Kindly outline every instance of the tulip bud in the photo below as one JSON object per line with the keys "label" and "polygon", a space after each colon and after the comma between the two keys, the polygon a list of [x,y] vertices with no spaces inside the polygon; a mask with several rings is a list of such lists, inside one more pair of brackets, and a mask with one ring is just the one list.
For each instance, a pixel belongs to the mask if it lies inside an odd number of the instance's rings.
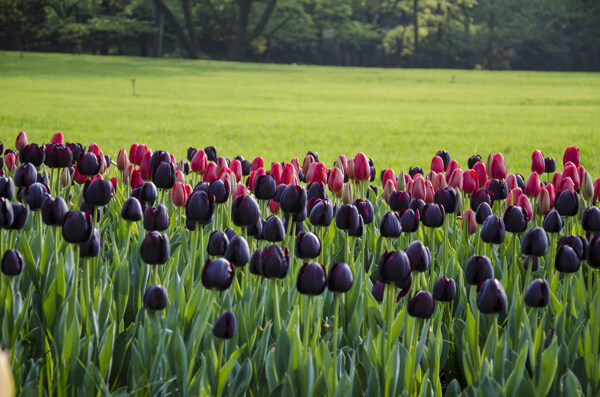
{"label": "tulip bud", "polygon": [[206,154],[204,150],[200,149],[194,155],[191,161],[191,168],[193,172],[200,175],[204,174],[207,168],[208,164],[208,159]]}
{"label": "tulip bud", "polygon": [[554,173],[556,168],[555,158],[544,158],[544,172],[547,173]]}
{"label": "tulip bud", "polygon": [[353,164],[354,168],[354,178],[360,181],[365,181],[370,179],[370,169],[369,162],[366,156],[361,152],[360,152],[355,155]]}
{"label": "tulip bud", "polygon": [[128,167],[130,163],[127,154],[126,150],[123,147],[119,152],[117,158],[117,168],[122,172]]}
{"label": "tulip bud", "polygon": [[327,185],[330,192],[335,193],[340,193],[344,185],[344,177],[342,172],[339,168],[335,167],[331,170],[328,181]]}
{"label": "tulip bud", "polygon": [[139,200],[134,197],[129,197],[124,203],[122,207],[121,214],[121,218],[127,221],[137,222],[142,218],[143,214],[141,204]]}
{"label": "tulip bud", "polygon": [[6,198],[6,199],[10,201],[14,196],[14,183],[12,179],[13,178],[1,177],[0,178],[0,197]]}
{"label": "tulip bud", "polygon": [[26,134],[24,131],[20,131],[17,136],[16,139],[15,143],[15,147],[19,152],[22,148],[22,147],[26,146],[28,142]]}
{"label": "tulip bud", "polygon": [[167,229],[169,225],[170,220],[167,209],[164,205],[161,204],[155,208],[150,206],[146,207],[144,213],[144,217],[143,226],[146,231],[150,231],[154,230],[163,231]]}
{"label": "tulip bud", "polygon": [[549,286],[547,281],[542,279],[536,279],[531,282],[524,296],[524,300],[526,305],[533,307],[541,308],[546,306],[549,302],[550,295]]}
{"label": "tulip bud", "polygon": [[262,276],[266,278],[272,278],[281,279],[286,277],[289,271],[290,265],[290,255],[288,250],[286,247],[283,252],[280,247],[274,244],[262,250],[260,262],[262,267]]}
{"label": "tulip bud", "polygon": [[94,229],[94,230],[89,240],[83,243],[79,244],[79,254],[81,258],[92,258],[97,256],[100,252],[102,245],[102,239],[99,233],[98,229]]}
{"label": "tulip bud", "polygon": [[428,204],[424,206],[421,217],[421,222],[422,220],[424,226],[429,227],[437,228],[442,226],[444,222],[445,218],[445,212],[444,207],[440,204]]}
{"label": "tulip bud", "polygon": [[548,241],[546,233],[543,228],[538,227],[532,228],[534,229],[529,229],[523,238],[521,245],[521,249],[523,253],[528,256],[541,257],[545,255],[547,250],[548,245]]}
{"label": "tulip bud", "polygon": [[454,280],[455,279],[443,277],[439,277],[434,284],[433,289],[433,298],[438,301],[445,302],[450,302],[455,299],[456,293],[456,284]]}
{"label": "tulip bud", "polygon": [[566,148],[563,158],[563,165],[565,165],[569,162],[571,162],[576,166],[580,165],[579,164],[579,148],[575,146],[571,146]]}
{"label": "tulip bud", "polygon": [[307,295],[320,295],[324,291],[326,284],[326,277],[324,265],[313,262],[309,262],[303,264],[299,271],[296,285],[299,293]]}
{"label": "tulip bud", "polygon": [[582,179],[581,188],[581,195],[582,195],[584,199],[588,201],[594,197],[594,188],[591,176],[588,172],[585,172],[585,173]]}
{"label": "tulip bud", "polygon": [[540,189],[537,195],[536,200],[537,213],[541,215],[545,215],[546,214],[550,211],[551,205],[551,201],[549,192],[545,189]]}
{"label": "tulip bud", "polygon": [[280,202],[280,206],[283,211],[287,213],[296,214],[300,213],[305,210],[307,198],[306,190],[300,186],[294,185],[288,185],[283,192],[281,196]]}
{"label": "tulip bud", "polygon": [[54,199],[48,195],[43,199],[41,207],[42,220],[46,225],[53,226],[62,226],[62,224],[64,217],[68,211],[67,205],[62,197],[58,196]]}
{"label": "tulip bud", "polygon": [[559,214],[557,210],[551,210],[546,214],[544,218],[543,225],[544,230],[548,233],[558,233],[562,229],[564,222],[564,218]]}
{"label": "tulip bud", "polygon": [[572,190],[578,190],[580,186],[581,182],[579,175],[579,173],[576,166],[570,163],[566,165],[564,170],[562,174],[561,183],[561,189],[559,190],[566,190],[562,188],[563,182],[566,178],[570,178],[573,183],[573,187]]}
{"label": "tulip bud", "polygon": [[503,218],[506,230],[507,231],[513,233],[522,233],[526,229],[528,221],[528,216],[526,212],[521,207],[517,206],[509,206],[505,211]]}
{"label": "tulip bud", "polygon": [[31,185],[36,182],[37,178],[37,173],[35,167],[30,163],[26,163],[20,165],[16,170],[14,174],[14,182],[17,187],[23,188]]}
{"label": "tulip bud", "polygon": [[600,208],[593,206],[585,209],[582,216],[581,222],[582,228],[586,231],[596,232],[600,232]]}
{"label": "tulip bud", "polygon": [[468,209],[464,211],[462,218],[462,230],[466,232],[470,235],[474,234],[476,232],[477,226],[475,213],[470,209]]}
{"label": "tulip bud", "polygon": [[437,173],[443,173],[444,171],[444,162],[442,158],[437,155],[432,158],[431,165],[431,171],[433,171]]}
{"label": "tulip bud", "polygon": [[545,172],[545,161],[543,153],[539,150],[535,150],[532,155],[532,159],[531,170],[534,173],[541,174]]}
{"label": "tulip bud", "polygon": [[24,262],[21,255],[19,251],[15,250],[6,250],[2,256],[1,265],[1,272],[7,276],[15,276],[20,275],[24,267]]}
{"label": "tulip bud", "polygon": [[151,265],[165,264],[168,260],[170,255],[170,250],[169,239],[167,235],[154,230],[149,232],[145,237],[140,246],[140,255],[143,261],[148,264]]}
{"label": "tulip bud", "polygon": [[434,196],[434,203],[439,204],[443,206],[446,213],[452,213],[456,212],[458,204],[459,197],[457,192],[451,187],[445,187],[437,190]]}
{"label": "tulip bud", "polygon": [[409,245],[405,251],[409,258],[411,270],[417,272],[424,272],[428,270],[430,266],[431,262],[431,254],[429,248],[424,245],[420,241],[416,240]]}
{"label": "tulip bud", "polygon": [[505,225],[503,219],[502,219],[495,215],[491,215],[487,217],[482,226],[480,234],[482,241],[493,244],[500,244],[504,241],[505,233]]}
{"label": "tulip bud", "polygon": [[319,200],[314,206],[311,210],[309,216],[310,223],[315,226],[329,227],[333,219],[335,213],[335,209],[331,201],[327,200]]}
{"label": "tulip bud", "polygon": [[236,322],[236,318],[234,314],[230,311],[226,311],[222,313],[216,321],[213,328],[213,335],[221,339],[231,339],[235,335],[237,326]]}
{"label": "tulip bud", "polygon": [[561,192],[556,196],[555,203],[555,207],[559,214],[563,216],[573,216],[578,213],[579,205],[579,201],[576,193],[570,190],[566,190]]}
{"label": "tulip bud", "polygon": [[411,178],[410,176],[401,171],[398,177],[397,186],[396,186],[398,190],[403,191],[406,189],[407,181],[407,180]]}
{"label": "tulip bud", "polygon": [[86,182],[83,189],[83,195],[84,199],[89,205],[94,206],[104,206],[108,204],[114,193],[113,191],[113,187],[110,181],[105,180],[98,178]]}
{"label": "tulip bud", "polygon": [[320,255],[321,251],[321,243],[319,237],[315,234],[311,232],[306,233],[300,233],[296,236],[295,243],[295,253],[298,258],[305,259],[312,259],[316,258]]}
{"label": "tulip bud", "polygon": [[542,186],[539,176],[536,172],[533,172],[529,177],[526,182],[525,185],[525,194],[530,197],[534,197]]}
{"label": "tulip bud", "polygon": [[351,204],[343,204],[338,210],[335,217],[336,221],[336,225],[338,229],[345,230],[352,230],[356,229],[359,225],[359,216],[357,208]]}
{"label": "tulip bud", "polygon": [[407,304],[407,311],[409,315],[413,317],[426,319],[431,317],[435,308],[435,303],[433,297],[429,292],[423,291],[418,291],[415,295],[409,298]]}
{"label": "tulip bud", "polygon": [[578,271],[580,267],[581,263],[580,257],[578,252],[574,248],[569,245],[560,245],[557,249],[556,253],[555,262],[555,266],[558,271],[566,273],[574,273]]}
{"label": "tulip bud", "polygon": [[348,291],[352,287],[353,281],[353,276],[352,271],[349,266],[345,263],[336,263],[331,266],[327,279],[327,287],[330,291],[335,292],[344,293]]}
{"label": "tulip bud", "polygon": [[9,172],[12,174],[17,170],[16,157],[13,153],[9,153],[4,156],[4,163],[6,166]]}
{"label": "tulip bud", "polygon": [[590,242],[588,249],[588,258],[587,256],[589,266],[595,269],[600,269],[600,236],[593,236]]}
{"label": "tulip bud", "polygon": [[237,236],[230,240],[227,246],[224,257],[236,267],[242,267],[246,265],[250,260],[250,256],[249,247],[247,241],[241,236]]}
{"label": "tulip bud", "polygon": [[238,226],[243,227],[247,227],[255,224],[258,220],[260,216],[260,210],[256,201],[250,196],[239,196],[234,199],[232,203],[232,210],[231,214],[233,223]]}
{"label": "tulip bud", "polygon": [[79,244],[86,242],[91,236],[93,231],[91,213],[75,210],[66,213],[63,220],[62,227],[62,235],[66,242]]}
{"label": "tulip bud", "polygon": [[186,205],[187,199],[187,193],[185,189],[184,184],[180,182],[176,182],[173,188],[172,193],[172,201],[175,206],[181,207]]}
{"label": "tulip bud", "polygon": [[[196,191],[189,196],[186,203],[186,216],[190,221],[204,225],[209,223],[213,220],[215,205],[215,199],[213,195],[210,195],[202,191]],[[249,223],[247,226],[253,223]],[[233,206],[232,211],[233,213]]]}
{"label": "tulip bud", "polygon": [[473,211],[477,211],[477,210],[481,203],[485,202],[492,208],[494,200],[494,195],[486,189],[482,189],[475,192],[471,195],[470,202],[470,206]]}
{"label": "tulip bud", "polygon": [[508,196],[508,187],[506,183],[503,179],[491,179],[488,184],[487,190],[493,194],[494,200],[505,200]]}
{"label": "tulip bud", "polygon": [[168,304],[168,296],[167,291],[165,287],[161,285],[151,285],[146,291],[143,298],[143,302],[146,307],[151,310],[156,311],[160,311],[166,308]]}
{"label": "tulip bud", "polygon": [[487,279],[478,290],[477,297],[477,306],[481,313],[488,314],[493,314],[505,311],[507,306],[507,297],[501,282],[495,279]]}
{"label": "tulip bud", "polygon": [[410,260],[407,254],[403,251],[395,251],[389,252],[386,250],[382,255],[378,263],[377,272],[379,280],[384,283],[390,284],[405,283],[411,275]]}

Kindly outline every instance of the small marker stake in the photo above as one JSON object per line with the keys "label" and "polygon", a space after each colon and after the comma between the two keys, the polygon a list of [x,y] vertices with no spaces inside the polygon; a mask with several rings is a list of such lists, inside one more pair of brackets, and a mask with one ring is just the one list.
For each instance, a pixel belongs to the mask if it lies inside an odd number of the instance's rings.
{"label": "small marker stake", "polygon": [[135,79],[133,79],[131,80],[132,84],[132,95],[136,95],[135,89],[136,91],[135,84]]}

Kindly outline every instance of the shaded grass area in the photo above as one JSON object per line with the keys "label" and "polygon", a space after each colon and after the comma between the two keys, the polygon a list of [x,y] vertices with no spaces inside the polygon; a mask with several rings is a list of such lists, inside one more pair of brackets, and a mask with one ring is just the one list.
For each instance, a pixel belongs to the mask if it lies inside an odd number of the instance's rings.
{"label": "shaded grass area", "polygon": [[[340,152],[349,155],[362,151],[375,159],[377,168],[407,169],[416,163],[428,169],[431,157],[440,149],[448,150],[464,169],[469,155],[501,151],[510,169],[528,173],[533,149],[541,149],[547,155],[561,159],[565,146],[580,146],[582,162],[597,178],[600,171],[600,155],[597,144],[600,133],[600,73],[501,72],[450,70],[375,69],[277,65],[160,59],[26,53],[22,59],[18,53],[0,52],[0,139],[12,146],[17,132],[24,129],[32,141],[47,141],[54,131],[62,131],[68,141],[95,142],[114,157],[120,147],[127,147],[133,142],[145,142],[153,149],[162,148],[183,157],[188,146],[202,147],[212,144],[226,157],[241,154],[248,159],[261,154],[266,162],[287,160],[294,156],[303,157],[307,150],[314,150],[330,165]],[[136,95],[132,95],[131,81],[136,78]]]}

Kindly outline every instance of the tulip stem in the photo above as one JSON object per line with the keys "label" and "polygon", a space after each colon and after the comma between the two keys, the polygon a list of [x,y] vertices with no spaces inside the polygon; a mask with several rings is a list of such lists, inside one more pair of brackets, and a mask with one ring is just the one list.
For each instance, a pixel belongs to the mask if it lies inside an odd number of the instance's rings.
{"label": "tulip stem", "polygon": [[217,381],[216,396],[218,397],[221,395],[220,382],[220,378],[222,375],[221,370],[221,366],[222,358],[224,350],[225,339],[219,338],[219,350],[218,354],[216,370],[217,370]]}
{"label": "tulip stem", "polygon": [[311,313],[311,299],[309,295],[304,295],[304,321],[303,344],[306,350],[307,355],[309,351],[308,340],[309,342],[309,328]]}
{"label": "tulip stem", "polygon": [[[191,274],[192,284],[188,287],[190,287],[188,293],[191,294],[193,285],[195,280],[198,273],[196,262],[198,242],[198,231],[196,230],[199,226],[198,222],[194,222],[194,230],[192,233],[192,243],[190,260],[192,268],[192,276]],[[199,265],[202,266],[202,264]]]}
{"label": "tulip stem", "polygon": [[340,300],[339,293],[334,293],[334,314],[333,337],[333,357],[334,379],[334,390],[336,389],[338,381],[337,356],[338,356],[338,341],[339,317],[340,313],[339,304],[339,298]]}
{"label": "tulip stem", "polygon": [[279,333],[282,327],[281,320],[279,305],[279,293],[277,283],[277,279],[273,279],[273,286],[272,293],[274,297],[275,311],[275,329],[277,334]]}

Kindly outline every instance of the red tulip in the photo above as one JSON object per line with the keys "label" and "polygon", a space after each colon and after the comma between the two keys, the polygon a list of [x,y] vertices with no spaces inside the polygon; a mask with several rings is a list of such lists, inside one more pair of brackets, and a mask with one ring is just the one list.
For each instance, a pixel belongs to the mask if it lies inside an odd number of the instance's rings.
{"label": "red tulip", "polygon": [[208,165],[208,159],[204,150],[200,149],[201,150],[197,150],[193,157],[191,161],[191,167],[192,171],[198,174],[204,174]]}
{"label": "red tulip", "polygon": [[77,167],[75,167],[73,178],[74,182],[78,184],[83,184],[87,181],[87,177],[83,175],[78,171]]}
{"label": "red tulip", "polygon": [[139,144],[135,143],[132,143],[130,147],[129,154],[129,158],[132,163],[135,164],[140,165],[137,163],[137,159],[136,155]]}
{"label": "red tulip", "polygon": [[387,180],[392,180],[395,186],[397,183],[397,179],[395,173],[393,169],[386,169],[383,174],[382,183],[383,187],[384,185],[385,187]]}
{"label": "red tulip", "polygon": [[285,184],[289,184],[289,181],[291,177],[296,175],[297,171],[292,163],[286,163],[283,169],[281,177],[281,183]]}
{"label": "red tulip", "polygon": [[307,181],[314,183],[323,183],[323,185],[327,184],[327,169],[324,163],[320,162],[316,163],[314,163],[313,173],[312,173],[310,181],[309,181],[307,177]]}
{"label": "red tulip", "polygon": [[362,181],[366,181],[370,179],[370,168],[369,164],[368,159],[361,151],[355,155],[354,160],[354,175],[357,180]]}
{"label": "red tulip", "polygon": [[[463,177],[463,173],[461,169],[460,168],[456,168],[452,173],[450,178],[448,182],[448,186],[452,187],[458,190],[463,190],[463,186],[464,182]],[[447,168],[450,169],[450,166]]]}
{"label": "red tulip", "polygon": [[593,200],[594,202],[600,200],[600,178],[599,178],[594,182],[593,187]]}
{"label": "red tulip", "polygon": [[212,182],[217,179],[217,172],[218,172],[217,168],[217,164],[213,162],[208,162],[206,169],[203,176],[203,181],[208,183]]}
{"label": "red tulip", "polygon": [[510,190],[509,194],[507,198],[507,205],[512,206],[517,206],[518,200],[519,197],[523,194],[522,190],[518,187],[514,188],[515,189]]}
{"label": "red tulip", "polygon": [[464,211],[462,218],[462,229],[467,231],[468,234],[471,235],[475,233],[477,229],[477,225],[475,217],[475,213],[470,209],[468,209]]}
{"label": "red tulip", "polygon": [[303,162],[302,167],[302,171],[305,176],[308,174],[310,166],[315,162],[315,161],[314,157],[310,154],[307,154],[304,159]]}
{"label": "red tulip", "polygon": [[569,190],[574,193],[576,189],[573,181],[570,177],[566,176],[563,176],[560,181],[560,184],[556,191],[562,192],[568,190]]}
{"label": "red tulip", "polygon": [[170,153],[169,155],[170,157],[171,162],[176,168],[177,164],[177,161],[174,155],[175,154]]}
{"label": "red tulip", "polygon": [[[383,196],[386,203],[389,203],[389,198],[393,191],[394,193],[396,190],[395,184],[390,180],[389,179],[386,183],[386,185],[384,187]],[[412,182],[410,185],[412,186]]]}
{"label": "red tulip", "polygon": [[232,195],[232,201],[241,196],[245,196],[248,194],[248,190],[246,186],[242,183],[238,183],[234,192]]}
{"label": "red tulip", "polygon": [[261,167],[256,170],[252,171],[248,178],[248,182],[249,190],[252,191],[254,190],[254,186],[256,179],[259,175],[266,175],[266,171]]}
{"label": "red tulip", "polygon": [[290,162],[293,166],[295,169],[295,174],[298,174],[300,170],[299,161],[300,160],[296,157],[293,157]]}
{"label": "red tulip", "polygon": [[479,189],[479,185],[477,173],[472,169],[470,169],[463,172],[463,184],[462,188],[465,193],[470,194],[478,190]]}
{"label": "red tulip", "polygon": [[278,214],[279,212],[279,203],[277,203],[274,199],[270,199],[269,202],[269,208],[272,214]]}
{"label": "red tulip", "polygon": [[430,171],[427,176],[427,180],[431,181],[433,187],[435,191],[446,186],[446,182],[444,176],[442,172],[437,173],[434,171]]}
{"label": "red tulip", "polygon": [[434,200],[434,197],[435,193],[431,181],[425,181],[425,195],[424,200],[426,204],[432,204]]}
{"label": "red tulip", "polygon": [[130,181],[131,188],[134,189],[144,184],[144,180],[141,175],[141,170],[138,168],[134,168],[131,174]]}
{"label": "red tulip", "polygon": [[562,173],[560,172],[555,172],[552,178],[552,183],[558,191],[562,177]]}
{"label": "red tulip", "polygon": [[563,158],[563,165],[567,165],[567,162],[571,162],[576,166],[580,165],[579,164],[579,148],[575,146],[569,146],[565,151]]}
{"label": "red tulip", "polygon": [[134,152],[133,156],[130,149],[130,160],[135,164],[139,166],[141,163],[145,154],[145,153],[149,151],[146,144],[134,144],[137,146],[132,145],[131,149],[135,149],[135,154]]}
{"label": "red tulip", "polygon": [[129,164],[129,161],[126,150],[123,148],[121,148],[118,154],[117,159],[117,167],[121,172],[125,170]]}
{"label": "red tulip", "polygon": [[242,178],[243,175],[241,162],[239,160],[235,159],[231,162],[229,167],[234,174],[236,178],[236,182],[240,182]]}
{"label": "red tulip", "polygon": [[130,179],[133,171],[135,167],[132,163],[128,165],[123,172],[123,182],[125,185],[129,184]]}
{"label": "red tulip", "polygon": [[518,187],[518,184],[516,176],[514,173],[509,173],[511,174],[508,174],[505,180],[506,183],[509,190],[510,190],[514,189]]}
{"label": "red tulip", "polygon": [[527,221],[530,221],[533,217],[533,211],[531,203],[528,197],[524,194],[523,194],[521,195],[520,195],[517,201],[517,206],[521,207],[523,209],[527,212],[528,217]]}
{"label": "red tulip", "polygon": [[110,181],[113,187],[113,191],[116,192],[117,188],[117,179],[116,177],[112,177],[111,179],[110,177]]}
{"label": "red tulip", "polygon": [[298,185],[299,183],[298,179],[296,175],[297,174],[292,174],[287,181],[286,185]]}
{"label": "red tulip", "polygon": [[227,160],[223,157],[218,157],[216,160],[216,168],[219,172],[223,167],[226,167],[227,169],[228,165]]}
{"label": "red tulip", "polygon": [[531,171],[536,173],[541,174],[545,172],[545,162],[543,153],[539,150],[535,150],[532,154],[532,160]]}
{"label": "red tulip", "polygon": [[251,171],[254,171],[260,168],[264,168],[263,160],[262,157],[258,156],[254,158],[251,164]]}
{"label": "red tulip", "polygon": [[151,181],[152,179],[152,172],[150,169],[150,160],[152,155],[152,151],[148,151],[144,153],[142,161],[140,167],[140,174],[143,180],[147,181]]}
{"label": "red tulip", "polygon": [[64,144],[64,140],[63,135],[61,132],[56,132],[52,137],[50,141],[50,143],[55,144]]}
{"label": "red tulip", "polygon": [[542,186],[542,182],[540,180],[538,173],[534,172],[532,172],[528,178],[525,184],[525,194],[530,197],[531,197],[535,196],[538,191]]}
{"label": "red tulip", "polygon": [[551,207],[551,202],[550,195],[548,191],[548,190],[542,188],[538,190],[536,201],[537,213],[541,215],[545,215],[546,214],[550,211]]}
{"label": "red tulip", "polygon": [[432,158],[431,167],[431,171],[433,171],[437,173],[443,173],[444,171],[444,163],[442,158],[436,155]]}
{"label": "red tulip", "polygon": [[487,177],[486,168],[484,164],[485,163],[479,162],[473,166],[473,170],[475,171],[477,175],[477,179],[479,184],[479,188],[481,188],[485,185],[487,181]]}
{"label": "red tulip", "polygon": [[17,136],[15,143],[15,147],[19,152],[21,149],[21,148],[28,144],[28,140],[25,132],[24,131],[20,131]]}
{"label": "red tulip", "polygon": [[[340,154],[337,159],[335,163],[335,166],[341,169],[341,170],[344,175],[346,174],[347,166],[347,160],[345,156],[346,155]],[[383,184],[384,186],[386,185],[384,184]]]}
{"label": "red tulip", "polygon": [[340,194],[344,183],[344,177],[342,172],[338,167],[334,167],[331,171],[328,182],[327,181],[328,189],[333,193]]}
{"label": "red tulip", "polygon": [[185,205],[187,201],[188,195],[188,194],[183,183],[179,182],[175,182],[175,184],[172,190],[172,200],[174,205],[180,207],[186,206]]}
{"label": "red tulip", "polygon": [[448,183],[454,171],[455,170],[460,168],[458,163],[455,159],[451,160],[446,169],[445,178],[446,182]]}
{"label": "red tulip", "polygon": [[185,177],[184,173],[180,170],[176,170],[175,176],[175,180],[182,183],[183,185],[185,182]]}
{"label": "red tulip", "polygon": [[425,198],[426,192],[425,181],[422,175],[421,174],[417,174],[413,180],[413,181],[410,194],[414,198],[424,200]]}
{"label": "red tulip", "polygon": [[282,183],[282,179],[283,169],[281,163],[277,162],[273,162],[271,166],[270,175],[275,179],[276,185],[278,185]]}
{"label": "red tulip", "polygon": [[500,152],[492,155],[491,163],[488,157],[489,167],[489,174],[491,178],[496,179],[504,179],[507,174],[507,170],[505,161],[503,156]]}
{"label": "red tulip", "polygon": [[562,176],[562,180],[566,177],[570,177],[572,179],[574,186],[574,190],[578,190],[580,185],[580,181],[579,174],[577,168],[574,164],[570,163],[572,164],[567,164],[564,169]]}
{"label": "red tulip", "polygon": [[354,169],[354,158],[350,158],[348,161],[347,166],[347,175],[349,179],[353,179],[355,178]]}
{"label": "red tulip", "polygon": [[580,188],[583,183],[585,175],[587,172],[585,168],[580,164],[577,168],[580,184]]}
{"label": "red tulip", "polygon": [[12,174],[16,171],[17,167],[16,161],[16,157],[13,153],[9,153],[4,156],[4,163],[11,174]]}

